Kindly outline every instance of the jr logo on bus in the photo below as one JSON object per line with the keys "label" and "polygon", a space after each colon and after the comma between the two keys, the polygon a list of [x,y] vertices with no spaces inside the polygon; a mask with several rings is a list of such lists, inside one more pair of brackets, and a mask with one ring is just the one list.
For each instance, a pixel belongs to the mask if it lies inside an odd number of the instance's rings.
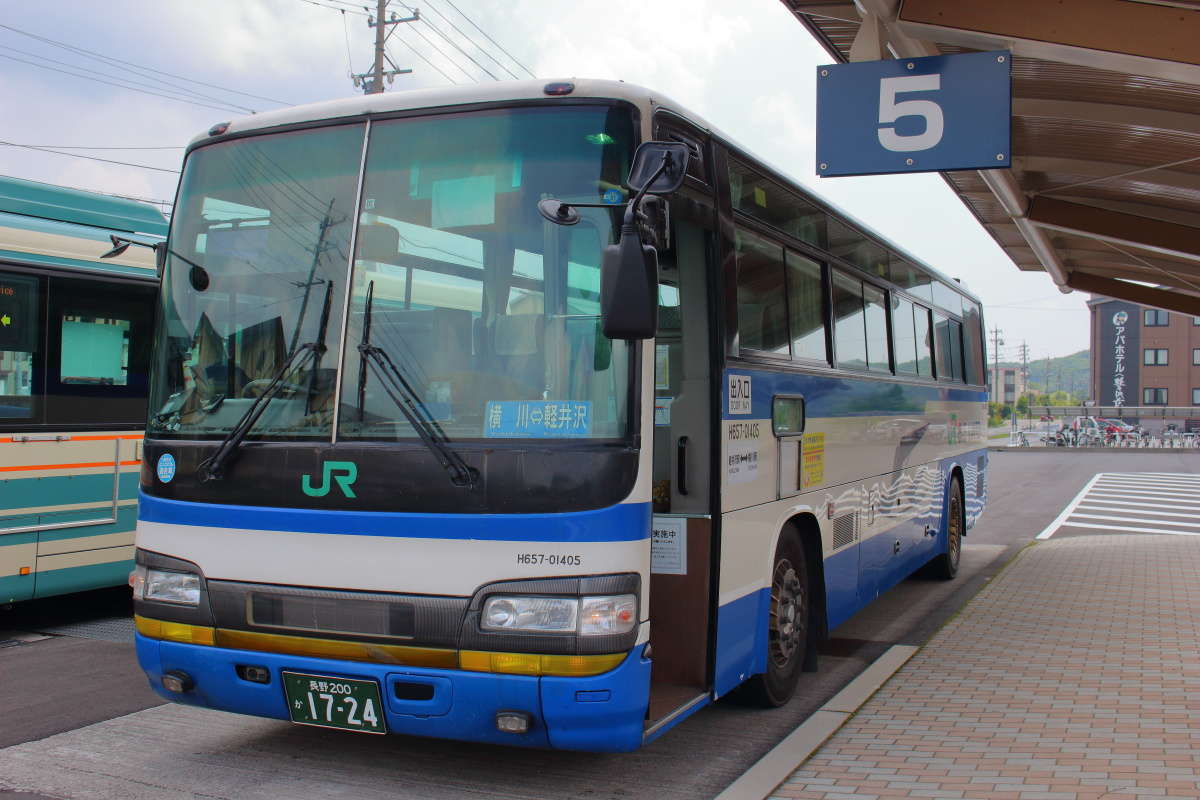
{"label": "jr logo on bus", "polygon": [[332,461],[323,461],[322,484],[314,489],[311,484],[311,476],[307,474],[302,475],[302,491],[309,497],[322,497],[328,494],[332,488],[331,481],[335,482],[346,498],[356,498],[355,494],[351,487],[357,478],[357,467],[354,462]]}

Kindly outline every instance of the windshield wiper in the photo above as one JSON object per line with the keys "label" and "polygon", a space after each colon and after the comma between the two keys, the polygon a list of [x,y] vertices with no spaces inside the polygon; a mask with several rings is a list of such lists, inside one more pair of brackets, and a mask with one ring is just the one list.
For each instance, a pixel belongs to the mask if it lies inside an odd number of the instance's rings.
{"label": "windshield wiper", "polygon": [[[225,469],[247,435],[265,412],[270,401],[284,384],[283,379],[293,368],[299,368],[301,355],[312,360],[314,371],[327,349],[325,342],[330,312],[333,283],[329,280],[327,287],[317,340],[303,344],[293,350],[272,376],[268,385],[247,409],[219,445],[214,453],[198,465],[196,474],[201,483],[224,479]],[[315,383],[310,381],[309,392],[313,391]],[[306,413],[311,399],[311,395],[306,401]]]}
{"label": "windshield wiper", "polygon": [[478,470],[470,466],[450,445],[450,439],[425,406],[421,397],[386,351],[370,343],[373,288],[373,280],[368,286],[365,308],[362,340],[358,347],[360,355],[360,372],[358,390],[358,406],[360,422],[364,415],[366,376],[365,367],[368,363],[386,393],[417,433],[421,441],[435,456],[440,464],[447,472],[453,485],[468,488],[474,487],[479,475]]}

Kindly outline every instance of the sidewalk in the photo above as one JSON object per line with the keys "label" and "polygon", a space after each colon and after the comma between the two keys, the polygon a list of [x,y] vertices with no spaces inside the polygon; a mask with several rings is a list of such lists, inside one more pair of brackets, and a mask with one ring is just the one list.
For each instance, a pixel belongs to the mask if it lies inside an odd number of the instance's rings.
{"label": "sidewalk", "polygon": [[1049,540],[1028,548],[881,688],[860,710],[769,797],[856,800],[895,798],[957,798],[987,800],[1121,800],[1151,797],[1200,798],[1200,537],[1137,534],[1084,536]]}

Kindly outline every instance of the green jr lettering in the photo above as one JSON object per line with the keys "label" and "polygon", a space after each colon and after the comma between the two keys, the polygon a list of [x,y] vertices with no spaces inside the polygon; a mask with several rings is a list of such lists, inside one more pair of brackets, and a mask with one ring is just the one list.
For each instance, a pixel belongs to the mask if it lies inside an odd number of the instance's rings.
{"label": "green jr lettering", "polygon": [[351,487],[357,477],[357,467],[354,462],[332,461],[323,461],[322,482],[319,487],[313,488],[311,484],[311,476],[307,474],[302,475],[302,491],[309,497],[322,497],[328,494],[332,488],[330,479],[332,478],[346,498],[356,498],[355,494]]}

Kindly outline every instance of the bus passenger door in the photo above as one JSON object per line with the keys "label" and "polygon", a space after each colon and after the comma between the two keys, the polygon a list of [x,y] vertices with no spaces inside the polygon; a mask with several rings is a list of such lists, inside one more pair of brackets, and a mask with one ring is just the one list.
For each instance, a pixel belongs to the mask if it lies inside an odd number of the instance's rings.
{"label": "bus passenger door", "polygon": [[673,241],[660,262],[659,328],[655,343],[655,406],[653,424],[653,520],[650,591],[652,685],[646,735],[652,735],[678,712],[705,701],[709,691],[710,581],[714,531],[710,509],[711,397],[706,258],[708,233],[700,222],[676,211],[687,202],[672,199]]}

